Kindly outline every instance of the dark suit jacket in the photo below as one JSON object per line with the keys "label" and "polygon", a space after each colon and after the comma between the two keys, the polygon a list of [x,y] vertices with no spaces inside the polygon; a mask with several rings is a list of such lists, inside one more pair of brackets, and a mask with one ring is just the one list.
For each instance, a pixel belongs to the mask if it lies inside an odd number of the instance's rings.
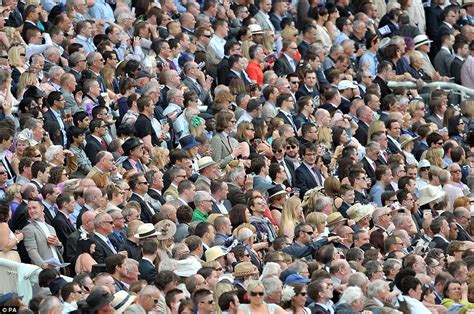
{"label": "dark suit jacket", "polygon": [[293,118],[291,118],[292,120],[291,122],[287,115],[284,114],[280,111],[279,110],[276,116],[276,117],[281,118],[284,122],[286,124],[293,126],[293,128],[295,132],[295,135],[297,132],[296,127],[296,123],[295,125]]}
{"label": "dark suit jacket", "polygon": [[378,76],[373,80],[373,83],[375,83],[380,86],[381,95],[380,99],[384,98],[387,95],[391,93],[392,93],[392,89],[388,87],[387,83],[382,79]]}
{"label": "dark suit jacket", "polygon": [[50,212],[47,208],[44,208],[45,220],[46,223],[52,226],[52,223],[54,218]]}
{"label": "dark suit jacket", "polygon": [[97,162],[97,153],[104,150],[104,149],[101,144],[96,138],[91,135],[87,139],[87,143],[84,150],[92,165],[93,167]]}
{"label": "dark suit jacket", "polygon": [[67,239],[69,235],[73,233],[75,230],[74,226],[70,223],[66,217],[62,212],[58,212],[52,222],[52,225],[56,231],[56,233],[59,239],[62,243],[65,248],[67,244]]}
{"label": "dark suit jacket", "polygon": [[450,69],[451,74],[454,76],[454,82],[457,84],[461,84],[461,79],[460,75],[461,71],[461,68],[464,62],[465,61],[462,61],[458,58],[456,56],[451,64]]}
{"label": "dark suit jacket", "polygon": [[78,242],[81,235],[81,234],[80,230],[76,230],[70,234],[67,238],[64,255],[64,260],[69,263],[74,264],[77,257],[77,252]]}
{"label": "dark suit jacket", "polygon": [[241,77],[243,76],[236,75],[238,74],[232,71],[229,71],[229,72],[226,78],[225,83],[226,81],[225,85],[230,85],[231,80],[237,78],[241,79],[245,86],[247,86],[251,84],[251,83],[244,75],[244,78]]}
{"label": "dark suit jacket", "polygon": [[119,237],[119,236],[114,233],[110,234],[108,237],[112,244],[116,249],[118,251],[121,246],[124,245],[125,242],[127,238],[126,235],[125,230],[124,230],[119,231],[119,232],[122,238],[122,241]]}
{"label": "dark suit jacket", "polygon": [[140,273],[140,279],[146,280],[149,284],[154,284],[155,278],[157,277],[158,273],[157,269],[156,268],[150,261],[142,259],[140,259],[138,268]]}
{"label": "dark suit jacket", "polygon": [[295,95],[296,99],[298,99],[303,96],[310,96],[313,98],[319,95],[319,93],[317,85],[315,85],[312,92],[311,92],[306,88],[305,84],[302,84],[297,91]]}
{"label": "dark suit jacket", "polygon": [[80,211],[76,220],[76,229],[79,229],[81,227],[82,223],[82,216],[85,212],[89,210],[87,207],[83,206]]}
{"label": "dark suit jacket", "polygon": [[357,191],[355,191],[355,202],[360,204],[365,205],[369,203],[369,201],[367,197],[367,195],[365,195]]}
{"label": "dark suit jacket", "polygon": [[457,224],[458,229],[458,233],[457,240],[460,241],[472,241],[472,238],[467,232],[461,225]]}
{"label": "dark suit jacket", "polygon": [[329,312],[321,306],[317,304],[313,304],[315,305],[311,307],[311,313],[314,314],[328,314]]}
{"label": "dark suit jacket", "polygon": [[368,141],[368,127],[364,122],[360,121],[359,120],[358,125],[359,126],[355,133],[354,137],[358,140],[361,145],[366,146]]}
{"label": "dark suit jacket", "polygon": [[366,172],[367,175],[371,180],[372,185],[374,185],[376,181],[375,171],[369,163],[366,158],[363,158],[362,161],[363,167]]}
{"label": "dark suit jacket", "polygon": [[390,138],[387,138],[388,142],[388,153],[391,154],[398,153],[402,153],[398,148],[394,141]]}
{"label": "dark suit jacket", "polygon": [[429,245],[430,248],[439,248],[443,250],[446,253],[449,243],[442,238],[438,236],[435,235]]}
{"label": "dark suit jacket", "polygon": [[[211,213],[222,213],[219,208],[218,208],[216,203],[213,200],[212,205]],[[227,199],[223,201],[225,202],[223,203],[228,212],[230,211],[232,206],[229,200]]]}
{"label": "dark suit jacket", "polygon": [[40,30],[36,25],[30,22],[25,21],[23,25],[21,36],[25,39],[25,37],[27,30],[32,29]]}
{"label": "dark suit jacket", "polygon": [[217,66],[217,83],[220,84],[225,84],[230,71],[230,69],[227,56],[224,56],[224,57],[219,63]]}
{"label": "dark suit jacket", "polygon": [[133,192],[129,200],[130,201],[136,201],[140,204],[141,208],[140,220],[146,223],[151,223],[153,214],[150,209],[152,207],[148,204],[141,198],[136,194],[134,193]]}
{"label": "dark suit jacket", "polygon": [[49,136],[54,145],[58,145],[65,146],[63,134],[61,130],[61,128],[54,114],[51,109],[48,109],[48,111],[44,113],[44,128],[49,134]]}
{"label": "dark suit jacket", "polygon": [[416,141],[414,145],[414,148],[412,152],[416,159],[419,161],[424,151],[428,149],[429,148],[428,145],[423,142],[419,141]]}
{"label": "dark suit jacket", "polygon": [[233,183],[228,183],[228,187],[229,193],[228,191],[227,199],[231,202],[232,206],[236,205],[237,204],[246,204],[245,195],[242,189],[237,185]]}
{"label": "dark suit jacket", "polygon": [[199,97],[203,104],[209,106],[211,102],[209,92],[201,88],[201,90],[190,78],[186,77],[181,81],[190,89],[190,90],[195,92]]}
{"label": "dark suit jacket", "polygon": [[119,251],[127,251],[128,257],[138,261],[142,256],[141,247],[140,249],[139,245],[127,239],[126,239],[124,244],[119,248]]}
{"label": "dark suit jacket", "polygon": [[99,264],[105,263],[105,258],[107,257],[115,254],[105,242],[97,236],[94,236],[94,242],[96,246],[95,252],[93,253],[93,257],[95,261]]}
{"label": "dark suit jacket", "polygon": [[[282,55],[280,58],[275,61],[273,69],[278,76],[283,76],[294,73],[295,72],[291,66],[286,56]],[[295,68],[298,63],[295,59],[294,59],[293,61],[295,65]]]}
{"label": "dark suit jacket", "polygon": [[309,48],[309,43],[303,40],[298,46],[298,50],[299,50],[301,56],[304,57]]}
{"label": "dark suit jacket", "polygon": [[159,194],[156,190],[152,189],[149,189],[147,193],[150,197],[160,202],[162,205],[166,203],[166,201],[161,194]]}
{"label": "dark suit jacket", "polygon": [[16,230],[22,230],[28,223],[28,217],[27,202],[23,201],[22,201],[16,209],[10,223],[11,229],[11,230],[15,231]]}
{"label": "dark suit jacket", "polygon": [[[305,164],[301,164],[296,170],[295,173],[295,177],[296,177],[295,181],[294,186],[299,188],[300,190],[300,197],[303,198],[304,194],[309,190],[318,186],[317,182],[312,172],[308,168]],[[318,173],[320,182],[321,183],[323,182],[321,173]]]}

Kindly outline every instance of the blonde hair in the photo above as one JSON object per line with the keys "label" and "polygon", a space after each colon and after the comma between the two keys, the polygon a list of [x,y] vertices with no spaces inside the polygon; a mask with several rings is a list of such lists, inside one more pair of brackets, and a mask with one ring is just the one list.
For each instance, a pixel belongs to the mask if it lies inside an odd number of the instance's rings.
{"label": "blonde hair", "polygon": [[242,121],[237,127],[236,136],[237,141],[242,142],[250,140],[246,137],[246,132],[250,126],[253,126],[251,122],[246,121]]}
{"label": "blonde hair", "polygon": [[243,56],[249,60],[251,59],[249,53],[249,48],[256,44],[253,41],[249,40],[244,40],[243,42],[242,40],[241,46],[242,56]]}
{"label": "blonde hair", "polygon": [[17,95],[17,97],[22,97],[24,90],[25,92],[26,87],[30,85],[34,85],[35,80],[37,81],[38,79],[36,73],[35,73],[31,71],[26,71],[20,75],[18,86]]}
{"label": "blonde hair", "polygon": [[280,236],[284,236],[284,230],[286,226],[295,225],[298,221],[295,209],[300,206],[301,206],[301,202],[300,198],[296,196],[291,196],[285,203],[283,207],[281,218],[281,221],[279,230],[279,234]]}
{"label": "blonde hair", "polygon": [[332,145],[332,136],[331,132],[332,132],[330,127],[323,126],[319,128],[318,135],[318,142],[328,147],[331,147]]}
{"label": "blonde hair", "polygon": [[306,222],[312,225],[314,229],[318,231],[319,234],[325,230],[319,230],[318,228],[321,224],[326,225],[327,215],[321,212],[310,212],[306,217]]}
{"label": "blonde hair", "polygon": [[[195,138],[203,133],[199,131],[199,129],[200,127],[205,124],[205,120],[202,118],[198,116],[193,116],[189,121],[189,125],[188,127],[191,135],[192,134]],[[192,120],[198,121],[199,119],[200,124],[197,126],[196,127]]]}
{"label": "blonde hair", "polygon": [[377,121],[373,121],[369,126],[368,130],[368,134],[367,138],[370,139],[373,133],[385,130],[386,128],[384,122],[380,120],[375,120]]}
{"label": "blonde hair", "polygon": [[222,90],[216,95],[214,99],[214,103],[222,103],[226,101],[230,102],[229,103],[234,101],[234,97],[230,92],[226,90]]}
{"label": "blonde hair", "polygon": [[[226,292],[234,291],[234,287],[232,283],[227,280],[220,280],[216,285],[213,292],[213,297],[216,305],[217,303],[218,305],[218,301],[220,297],[220,296]],[[214,312],[212,313],[217,314],[223,313],[222,312],[219,306],[216,306]]]}
{"label": "blonde hair", "polygon": [[113,83],[113,79],[115,74],[115,70],[112,67],[106,66],[102,69],[101,74],[104,79],[106,87],[110,90],[114,90]]}
{"label": "blonde hair", "polygon": [[169,155],[169,150],[165,148],[161,147],[153,147],[151,151],[151,166],[152,168],[156,168],[158,170],[163,170],[166,165],[164,156],[167,154]]}
{"label": "blonde hair", "polygon": [[442,148],[438,147],[430,147],[426,152],[425,159],[429,161],[431,165],[437,166],[441,168],[441,169],[444,168],[444,160],[443,162],[444,151]]}
{"label": "blonde hair", "polygon": [[474,101],[472,100],[463,100],[461,104],[461,111],[463,114],[464,115],[470,118],[473,118],[474,116]]}
{"label": "blonde hair", "polygon": [[25,47],[21,45],[16,45],[18,46],[12,46],[8,51],[8,59],[10,66],[15,67],[23,67],[24,65],[21,60],[20,54],[25,54],[26,52]]}
{"label": "blonde hair", "polygon": [[412,117],[414,113],[422,103],[423,107],[423,110],[425,105],[424,102],[421,100],[414,100],[410,102],[408,106],[408,112]]}
{"label": "blonde hair", "polygon": [[6,192],[7,195],[13,198],[16,195],[14,194],[20,193],[21,185],[17,184],[12,184],[7,187]]}
{"label": "blonde hair", "polygon": [[295,32],[297,35],[298,31],[294,26],[288,25],[282,30],[281,35],[283,41],[291,41],[295,42],[294,36]]}
{"label": "blonde hair", "polygon": [[265,30],[263,34],[263,38],[262,45],[264,49],[265,50],[269,51],[273,51],[274,36],[273,31],[269,30]]}

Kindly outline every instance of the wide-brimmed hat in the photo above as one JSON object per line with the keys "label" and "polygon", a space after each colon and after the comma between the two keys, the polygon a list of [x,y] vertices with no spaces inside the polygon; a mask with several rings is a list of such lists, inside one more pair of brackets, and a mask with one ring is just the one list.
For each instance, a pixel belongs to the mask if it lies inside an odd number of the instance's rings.
{"label": "wide-brimmed hat", "polygon": [[193,135],[189,134],[179,139],[179,144],[180,144],[182,149],[185,150],[187,150],[196,147],[200,145],[200,143],[196,141],[195,137]]}
{"label": "wide-brimmed hat", "polygon": [[131,295],[127,292],[123,290],[122,290],[120,291],[119,291],[114,294],[114,298],[111,303],[111,307],[114,309],[114,313],[119,314],[123,313],[125,309],[135,301],[136,297],[137,296]]}
{"label": "wide-brimmed hat", "polygon": [[149,223],[146,223],[138,227],[137,234],[135,234],[135,237],[139,239],[143,239],[151,237],[155,237],[159,235],[155,228],[153,224]]}
{"label": "wide-brimmed hat", "polygon": [[200,262],[194,257],[190,256],[190,257],[180,260],[179,259],[176,263],[176,268],[173,272],[178,276],[181,277],[189,277],[196,274],[198,270],[202,268],[202,266]]}
{"label": "wide-brimmed hat", "polygon": [[216,260],[217,259],[225,255],[225,254],[220,246],[215,246],[206,250],[205,254],[206,260],[207,262]]}
{"label": "wide-brimmed hat", "polygon": [[143,145],[143,141],[140,139],[136,137],[130,137],[122,144],[122,148],[124,152],[124,155],[128,156],[131,150],[141,145]]}
{"label": "wide-brimmed hat", "polygon": [[240,263],[239,263],[235,266],[233,276],[236,277],[244,277],[250,275],[254,275],[259,274],[257,267],[250,262],[242,262]]}
{"label": "wide-brimmed hat", "polygon": [[268,193],[269,197],[270,198],[283,194],[288,194],[288,192],[286,190],[285,191],[281,185],[278,185],[272,188],[268,189]]}
{"label": "wide-brimmed hat", "polygon": [[88,308],[89,312],[95,312],[99,309],[108,304],[113,300],[114,296],[110,293],[101,289],[99,289],[94,291],[87,297],[86,301]]}
{"label": "wide-brimmed hat", "polygon": [[60,277],[58,277],[54,279],[49,283],[49,288],[52,295],[56,295],[67,283],[67,282],[64,278]]}
{"label": "wide-brimmed hat", "polygon": [[423,35],[417,35],[414,39],[414,47],[415,49],[422,45],[434,42],[427,37],[429,36]]}
{"label": "wide-brimmed hat", "polygon": [[199,171],[200,171],[205,168],[209,166],[215,165],[217,163],[209,156],[205,156],[198,160],[198,167]]}
{"label": "wide-brimmed hat", "polygon": [[471,5],[474,5],[474,0],[464,0],[462,6],[463,7]]}
{"label": "wide-brimmed hat", "polygon": [[362,219],[367,216],[371,216],[375,209],[374,206],[367,204],[368,205],[363,205],[359,203],[352,205],[347,211],[347,214],[350,218],[356,222],[360,221]]}
{"label": "wide-brimmed hat", "polygon": [[156,230],[157,234],[157,239],[159,240],[163,240],[170,239],[175,235],[176,231],[176,224],[172,221],[168,219],[167,219],[160,221],[154,225],[154,229]]}
{"label": "wide-brimmed hat", "polygon": [[333,225],[347,221],[347,219],[343,217],[341,213],[339,212],[334,212],[330,214],[329,214],[326,221],[327,221],[327,225],[328,227]]}
{"label": "wide-brimmed hat", "polygon": [[259,24],[249,24],[248,27],[252,35],[255,34],[263,34],[264,32],[264,31]]}
{"label": "wide-brimmed hat", "polygon": [[414,141],[418,139],[415,137],[413,137],[408,134],[402,134],[399,139],[400,144],[401,148],[402,148],[409,143]]}
{"label": "wide-brimmed hat", "polygon": [[446,192],[441,189],[441,187],[434,186],[432,185],[428,185],[427,187],[419,191],[420,192],[419,203],[420,206],[436,201],[438,203],[443,200],[443,199],[446,195]]}

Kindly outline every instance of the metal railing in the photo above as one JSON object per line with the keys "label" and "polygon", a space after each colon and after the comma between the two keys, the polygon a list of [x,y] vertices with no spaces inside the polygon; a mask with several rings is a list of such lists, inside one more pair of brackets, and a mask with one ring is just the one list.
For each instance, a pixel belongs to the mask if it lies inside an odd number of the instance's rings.
{"label": "metal railing", "polygon": [[463,100],[470,97],[474,97],[474,89],[466,87],[450,82],[438,81],[428,82],[424,82],[421,84],[416,84],[415,82],[405,81],[389,81],[387,85],[391,88],[398,87],[405,87],[410,89],[414,89],[427,88],[431,90],[438,89],[449,90],[453,94],[461,96],[461,100]]}

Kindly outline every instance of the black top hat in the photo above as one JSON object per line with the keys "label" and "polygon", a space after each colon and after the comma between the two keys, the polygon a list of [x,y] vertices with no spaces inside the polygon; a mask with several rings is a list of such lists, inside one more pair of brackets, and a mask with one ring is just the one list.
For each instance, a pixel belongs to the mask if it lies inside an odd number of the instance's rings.
{"label": "black top hat", "polygon": [[94,291],[87,297],[86,302],[88,306],[90,312],[94,312],[103,307],[109,303],[113,300],[113,295],[108,292],[101,289],[98,289]]}
{"label": "black top hat", "polygon": [[271,198],[278,195],[283,194],[287,194],[287,190],[286,192],[281,185],[276,185],[275,187],[268,189],[267,193],[268,191],[269,198]]}
{"label": "black top hat", "polygon": [[131,150],[141,145],[143,145],[143,143],[139,138],[135,137],[131,137],[128,139],[122,144],[122,148],[124,152],[125,153],[123,154],[128,156]]}

